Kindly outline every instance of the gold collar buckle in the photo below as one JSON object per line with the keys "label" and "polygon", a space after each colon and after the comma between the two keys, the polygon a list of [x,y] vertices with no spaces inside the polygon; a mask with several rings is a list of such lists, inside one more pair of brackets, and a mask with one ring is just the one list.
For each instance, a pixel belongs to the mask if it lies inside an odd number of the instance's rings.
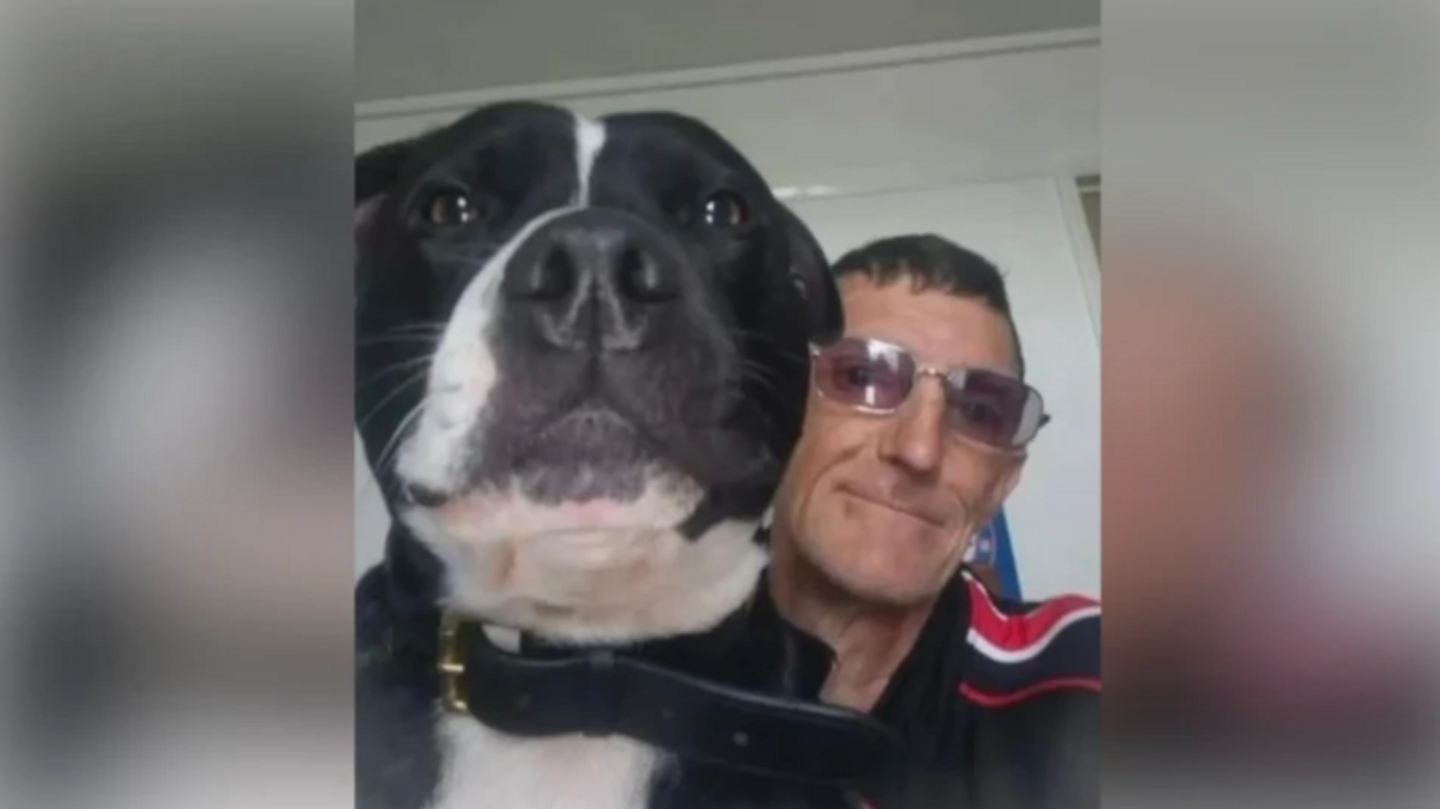
{"label": "gold collar buckle", "polygon": [[441,699],[446,708],[456,713],[469,714],[461,679],[465,672],[464,652],[460,637],[461,616],[448,611],[442,614],[439,629],[439,654],[437,666],[441,684]]}

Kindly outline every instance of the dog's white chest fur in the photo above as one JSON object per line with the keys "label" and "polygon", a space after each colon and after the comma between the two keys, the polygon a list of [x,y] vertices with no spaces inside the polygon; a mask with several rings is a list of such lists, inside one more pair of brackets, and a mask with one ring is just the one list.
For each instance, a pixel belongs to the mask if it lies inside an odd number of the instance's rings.
{"label": "dog's white chest fur", "polygon": [[433,809],[645,809],[651,780],[661,757],[653,748],[619,736],[592,738],[580,736],[521,738],[504,735],[468,717],[446,716],[441,720],[440,733],[444,763],[441,780],[432,803]]}

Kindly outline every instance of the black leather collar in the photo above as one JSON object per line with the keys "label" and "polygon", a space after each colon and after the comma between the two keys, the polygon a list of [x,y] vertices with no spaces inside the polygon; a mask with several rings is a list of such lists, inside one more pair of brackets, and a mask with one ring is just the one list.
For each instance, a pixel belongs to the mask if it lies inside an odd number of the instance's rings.
{"label": "black leather collar", "polygon": [[503,732],[521,736],[543,736],[576,733],[597,736],[620,734],[685,758],[770,777],[845,786],[860,784],[890,762],[898,744],[889,730],[865,715],[784,694],[766,694],[680,671],[649,660],[643,646],[631,650],[600,648],[561,653],[549,650],[537,655],[507,652],[494,645],[478,623],[462,622],[457,627],[465,668],[458,678],[466,709],[483,723]]}
{"label": "black leather collar", "polygon": [[[458,657],[453,679],[468,712],[487,725],[512,735],[533,737],[572,734],[627,736],[695,762],[785,780],[852,788],[882,774],[899,759],[899,738],[887,727],[864,714],[818,703],[818,696],[834,659],[829,646],[782,620],[768,594],[768,582],[763,576],[747,606],[707,632],[624,647],[575,648],[523,635],[518,653],[497,648],[477,621],[455,621]],[[449,680],[439,669],[447,651],[439,642],[443,620],[435,606],[434,571],[416,563],[428,560],[403,554],[392,533],[387,563],[387,600],[397,621],[391,643],[396,655]]]}

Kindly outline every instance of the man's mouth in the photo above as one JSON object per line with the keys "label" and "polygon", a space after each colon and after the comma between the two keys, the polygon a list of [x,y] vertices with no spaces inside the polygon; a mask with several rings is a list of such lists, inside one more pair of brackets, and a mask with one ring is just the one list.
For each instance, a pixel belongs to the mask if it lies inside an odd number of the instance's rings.
{"label": "man's mouth", "polygon": [[863,487],[843,484],[838,488],[845,494],[862,501],[912,518],[943,529],[946,525],[946,520],[933,512],[913,505],[893,500],[878,493],[867,490]]}

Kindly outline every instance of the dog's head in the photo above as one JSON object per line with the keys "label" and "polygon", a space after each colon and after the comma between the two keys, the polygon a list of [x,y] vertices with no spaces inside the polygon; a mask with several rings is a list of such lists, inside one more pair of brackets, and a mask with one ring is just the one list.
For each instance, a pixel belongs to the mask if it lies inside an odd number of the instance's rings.
{"label": "dog's head", "polygon": [[758,172],[722,137],[694,119],[667,113],[623,114],[592,121],[544,104],[512,103],[484,108],[435,133],[370,150],[357,159],[357,421],[370,463],[392,513],[442,562],[448,603],[490,621],[575,641],[620,641],[700,630],[742,603],[765,560],[753,534],[800,431],[808,378],[808,342],[827,342],[841,331],[840,303],[821,250],[804,226],[773,197]]}

